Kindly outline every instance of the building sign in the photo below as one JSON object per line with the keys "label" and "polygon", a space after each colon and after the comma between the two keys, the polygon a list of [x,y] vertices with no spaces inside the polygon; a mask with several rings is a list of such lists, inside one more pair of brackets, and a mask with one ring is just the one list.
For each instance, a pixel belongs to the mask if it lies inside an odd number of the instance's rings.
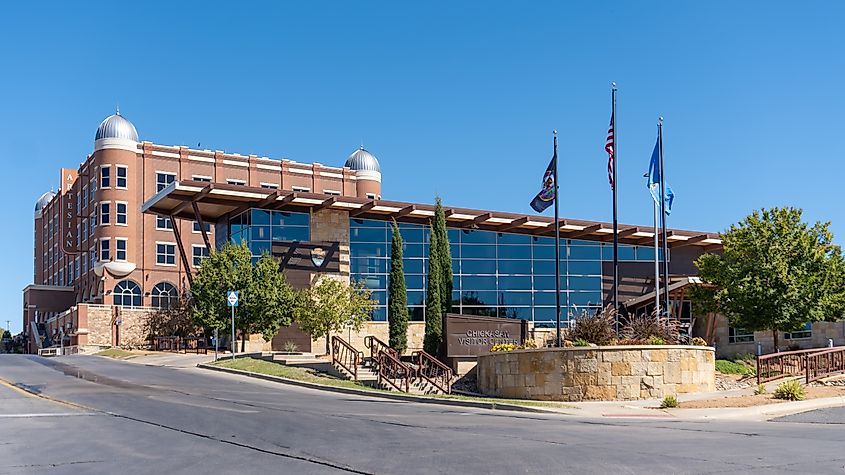
{"label": "building sign", "polygon": [[61,198],[60,202],[61,208],[59,219],[60,219],[60,230],[62,238],[62,249],[65,254],[74,254],[78,253],[77,240],[78,208],[78,190],[74,190],[73,186],[79,173],[75,170],[61,168]]}
{"label": "building sign", "polygon": [[527,322],[523,320],[502,318],[452,314],[447,314],[445,326],[446,357],[472,357],[489,351],[491,347],[497,344],[511,344],[518,345],[524,342],[527,335]]}
{"label": "building sign", "polygon": [[314,272],[336,273],[340,272],[340,259],[339,242],[289,241],[280,241],[272,242],[272,255],[279,259],[281,270],[296,270]]}

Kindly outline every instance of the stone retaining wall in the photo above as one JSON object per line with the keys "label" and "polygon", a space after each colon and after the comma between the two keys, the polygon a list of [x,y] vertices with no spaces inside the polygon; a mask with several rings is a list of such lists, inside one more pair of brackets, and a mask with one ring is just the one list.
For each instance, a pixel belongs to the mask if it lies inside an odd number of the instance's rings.
{"label": "stone retaining wall", "polygon": [[684,393],[715,391],[714,349],[710,347],[682,346],[616,346],[612,347],[597,347],[537,349],[485,354],[478,357],[477,374],[479,390],[485,394],[500,397],[564,401],[603,400],[627,400],[657,398]]}

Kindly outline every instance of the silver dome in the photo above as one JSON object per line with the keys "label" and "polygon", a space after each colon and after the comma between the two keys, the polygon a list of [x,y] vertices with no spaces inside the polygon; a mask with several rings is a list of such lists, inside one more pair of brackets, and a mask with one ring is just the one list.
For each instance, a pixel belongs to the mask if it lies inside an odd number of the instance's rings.
{"label": "silver dome", "polygon": [[133,124],[121,115],[119,112],[106,118],[99,126],[97,130],[95,140],[110,138],[118,138],[131,140],[135,142],[139,141],[137,132]]}
{"label": "silver dome", "polygon": [[56,195],[56,193],[52,191],[43,193],[37,201],[35,207],[35,214],[38,215],[50,202]]}
{"label": "silver dome", "polygon": [[366,150],[362,147],[350,155],[347,159],[344,166],[356,171],[360,170],[371,171],[380,173],[380,166],[378,161],[375,156],[370,153]]}

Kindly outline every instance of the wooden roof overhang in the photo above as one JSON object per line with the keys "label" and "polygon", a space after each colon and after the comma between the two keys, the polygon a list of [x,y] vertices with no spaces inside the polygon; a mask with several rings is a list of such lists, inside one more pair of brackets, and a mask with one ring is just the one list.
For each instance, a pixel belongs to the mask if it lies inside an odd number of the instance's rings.
{"label": "wooden roof overhang", "polygon": [[[434,213],[434,205],[321,194],[196,181],[175,181],[145,202],[141,207],[144,213],[194,220],[198,218],[208,222],[216,222],[227,216],[234,216],[250,208],[299,212],[326,209],[347,211],[351,217],[387,221],[393,219],[405,223],[428,224]],[[544,216],[451,207],[444,206],[447,224],[451,228],[474,229],[541,236],[554,236],[554,219]],[[605,242],[612,242],[613,235],[612,223],[569,219],[559,219],[561,238]],[[673,229],[667,232],[669,248],[696,246],[708,251],[720,250],[722,242],[718,233],[711,233]],[[619,243],[641,245],[653,242],[653,228],[619,224]]]}

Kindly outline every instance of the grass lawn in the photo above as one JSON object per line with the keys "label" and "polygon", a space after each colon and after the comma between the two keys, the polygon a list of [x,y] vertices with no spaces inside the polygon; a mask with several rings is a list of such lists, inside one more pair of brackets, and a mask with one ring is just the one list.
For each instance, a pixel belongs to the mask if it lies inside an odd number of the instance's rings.
{"label": "grass lawn", "polygon": [[[340,379],[327,374],[307,369],[289,366],[253,358],[238,358],[234,360],[228,359],[222,359],[210,364],[217,366],[282,377],[295,380],[340,387],[350,388],[375,392],[391,392],[369,387],[354,381]],[[426,396],[441,399],[472,401],[496,404],[510,404],[531,407],[566,408],[574,407],[562,403],[539,401],[503,399],[496,398],[468,396],[453,394],[427,395]]]}
{"label": "grass lawn", "polygon": [[138,355],[129,351],[124,350],[117,348],[113,348],[94,353],[98,356],[102,356],[119,359],[125,359],[133,357],[138,356]]}
{"label": "grass lawn", "polygon": [[756,375],[756,367],[754,361],[744,360],[746,359],[724,360],[715,360],[715,370],[723,374],[736,374],[746,376],[752,376]]}

